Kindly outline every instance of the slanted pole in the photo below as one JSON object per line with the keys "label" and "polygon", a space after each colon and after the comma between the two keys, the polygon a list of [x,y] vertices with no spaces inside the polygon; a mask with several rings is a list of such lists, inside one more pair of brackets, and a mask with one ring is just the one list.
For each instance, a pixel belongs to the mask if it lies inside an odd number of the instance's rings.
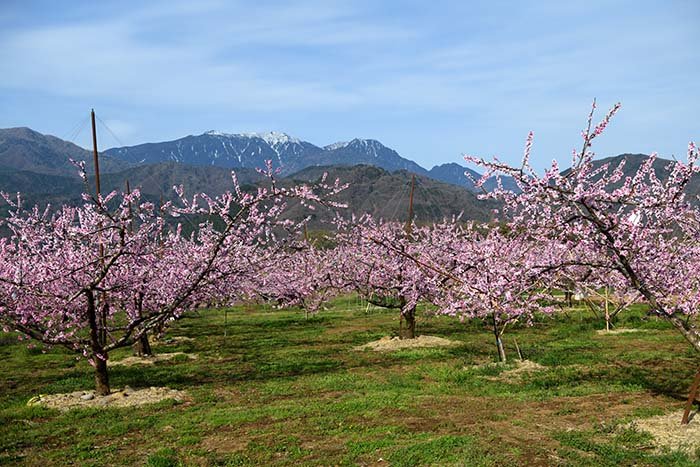
{"label": "slanted pole", "polygon": [[405,231],[409,237],[412,233],[412,228],[414,213],[414,209],[413,204],[414,200],[415,180],[415,174],[412,174],[410,194],[409,196],[408,219],[405,227]]}
{"label": "slanted pole", "polygon": [[95,173],[96,193],[98,200],[101,192],[100,176],[99,163],[99,159],[97,145],[97,139],[95,119],[95,114],[94,109],[91,109],[92,138],[93,142],[93,156]]}
{"label": "slanted pole", "polygon": [[689,416],[690,412],[698,394],[700,387],[700,369],[695,377],[694,381],[691,387],[690,392],[685,408],[681,423],[681,425],[687,425],[689,422]]}

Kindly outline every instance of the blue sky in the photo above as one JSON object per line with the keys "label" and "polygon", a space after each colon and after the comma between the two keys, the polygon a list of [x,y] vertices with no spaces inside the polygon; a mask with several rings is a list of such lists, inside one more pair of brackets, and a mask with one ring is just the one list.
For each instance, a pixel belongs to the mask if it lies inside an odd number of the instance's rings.
{"label": "blue sky", "polygon": [[[519,160],[528,130],[535,131],[533,158],[541,168],[554,157],[566,163],[573,148],[580,146],[580,133],[592,99],[596,96],[601,114],[619,100],[624,106],[594,149],[601,157],[626,152],[658,152],[663,156],[684,156],[688,140],[700,140],[700,48],[697,33],[700,17],[699,1],[589,1],[585,2],[353,1],[314,0],[295,2],[242,1],[54,2],[1,0],[0,17],[0,127],[24,126],[66,138],[93,106],[120,140],[103,131],[99,142],[104,147],[172,139],[213,129],[229,132],[279,130],[319,145],[360,137],[377,139],[426,167],[445,162],[461,162],[461,154],[496,156],[514,163]],[[87,146],[89,137],[84,130],[74,142]]]}

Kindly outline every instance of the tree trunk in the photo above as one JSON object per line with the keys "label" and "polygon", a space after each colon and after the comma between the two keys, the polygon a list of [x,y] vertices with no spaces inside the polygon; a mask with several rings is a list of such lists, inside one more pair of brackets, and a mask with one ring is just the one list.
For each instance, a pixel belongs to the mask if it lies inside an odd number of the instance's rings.
{"label": "tree trunk", "polygon": [[[148,333],[144,330],[144,331],[134,344],[132,348],[135,355],[141,357],[148,356],[152,356],[152,350],[149,341],[148,337]],[[139,318],[143,317],[143,302],[144,294],[140,291],[135,303]]]}
{"label": "tree trunk", "polygon": [[145,331],[136,341],[133,346],[134,355],[141,357],[147,356],[151,356],[153,355],[152,351],[148,337],[148,335]]}
{"label": "tree trunk", "polygon": [[93,356],[95,363],[95,388],[96,394],[101,396],[105,396],[110,394],[109,378],[108,377],[107,364],[106,360],[97,356]]}
{"label": "tree trunk", "polygon": [[503,363],[507,363],[506,355],[501,337],[497,335],[496,338],[496,344],[498,349],[499,357],[499,361]]}
{"label": "tree trunk", "polygon": [[506,363],[507,360],[505,351],[501,337],[501,331],[499,330],[496,318],[495,313],[492,314],[493,322],[493,329],[496,341],[496,344],[499,356],[499,361],[502,363]]}
{"label": "tree trunk", "polygon": [[415,317],[415,305],[409,309],[405,311],[402,310],[401,314],[404,319],[406,324],[404,328],[400,330],[400,339],[411,339],[415,338],[415,330],[416,326]]}
{"label": "tree trunk", "polygon": [[90,333],[92,352],[92,358],[94,362],[95,370],[95,390],[97,395],[108,395],[110,391],[107,366],[106,360],[108,354],[104,351],[100,337],[100,330],[98,329],[96,307],[94,292],[90,290],[86,292],[87,306],[87,316],[90,329]]}

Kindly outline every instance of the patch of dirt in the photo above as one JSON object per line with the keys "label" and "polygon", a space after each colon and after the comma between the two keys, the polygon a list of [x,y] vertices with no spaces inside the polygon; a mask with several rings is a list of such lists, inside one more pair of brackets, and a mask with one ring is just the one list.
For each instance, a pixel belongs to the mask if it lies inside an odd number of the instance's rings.
{"label": "patch of dirt", "polygon": [[656,448],[668,448],[674,450],[680,450],[692,455],[694,455],[700,447],[700,415],[696,412],[691,414],[690,422],[686,425],[681,425],[680,422],[682,418],[683,410],[671,412],[667,414],[648,418],[635,420],[631,425],[638,429],[649,433],[654,436]]}
{"label": "patch of dirt", "polygon": [[451,340],[435,336],[419,336],[413,339],[401,339],[397,337],[389,337],[387,336],[360,346],[354,347],[354,350],[360,351],[368,349],[376,351],[390,351],[402,349],[417,348],[446,347],[461,345],[461,342]]}
{"label": "patch of dirt", "polygon": [[521,361],[516,361],[516,365],[514,368],[501,372],[498,376],[488,377],[486,379],[497,381],[512,382],[519,381],[525,375],[536,372],[545,370],[547,367],[535,362],[528,360],[523,360]]}
{"label": "patch of dirt", "polygon": [[615,335],[629,333],[633,333],[646,332],[648,331],[644,329],[628,328],[618,328],[614,329],[608,330],[603,329],[595,331],[597,335]]}
{"label": "patch of dirt", "polygon": [[[433,434],[452,434],[456,433],[477,434],[505,451],[511,447],[516,447],[522,451],[517,457],[517,465],[558,465],[551,456],[562,446],[551,437],[552,432],[570,430],[587,430],[598,424],[627,416],[637,407],[650,407],[667,408],[675,402],[654,396],[645,392],[635,393],[617,393],[554,397],[543,401],[519,400],[512,397],[477,397],[461,395],[449,396],[427,396],[419,398],[415,407],[411,409],[410,417],[423,418]],[[383,423],[387,425],[412,426],[414,422],[398,409],[387,413]],[[439,425],[434,420],[439,412]]]}
{"label": "patch of dirt", "polygon": [[108,366],[123,366],[146,365],[151,365],[157,362],[170,360],[181,355],[188,356],[186,357],[193,360],[199,357],[195,354],[189,354],[182,352],[174,352],[172,353],[160,353],[149,356],[140,357],[134,356],[115,361],[108,361]]}
{"label": "patch of dirt", "polygon": [[121,390],[117,390],[106,396],[97,396],[94,391],[80,391],[69,393],[36,396],[28,401],[26,405],[39,405],[64,411],[79,408],[102,407],[124,407],[137,406],[159,402],[168,399],[183,401],[187,399],[187,392],[161,387],[153,387],[137,390],[127,386]]}
{"label": "patch of dirt", "polygon": [[184,336],[169,336],[158,339],[155,341],[161,344],[174,344],[185,343],[194,341],[194,339],[190,337]]}
{"label": "patch of dirt", "polygon": [[250,438],[241,436],[237,434],[225,433],[215,433],[203,440],[200,446],[208,452],[215,452],[221,454],[226,453],[226,454],[245,450],[251,440]]}

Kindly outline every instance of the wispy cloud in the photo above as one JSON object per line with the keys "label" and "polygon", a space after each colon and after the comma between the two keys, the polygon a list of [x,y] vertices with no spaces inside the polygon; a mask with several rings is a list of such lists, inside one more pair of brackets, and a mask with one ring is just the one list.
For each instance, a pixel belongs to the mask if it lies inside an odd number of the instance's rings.
{"label": "wispy cloud", "polygon": [[[331,1],[259,2],[210,0],[203,2],[132,2],[106,5],[81,1],[61,9],[49,3],[45,12],[35,10],[28,16],[25,4],[17,2],[0,15],[1,90],[7,96],[52,95],[56,102],[106,105],[124,114],[115,119],[132,122],[120,129],[131,144],[147,134],[149,139],[177,136],[176,132],[216,127],[236,131],[260,125],[296,132],[319,143],[361,135],[382,139],[406,155],[429,165],[429,157],[452,161],[460,151],[517,155],[527,129],[535,129],[551,143],[539,143],[545,155],[567,153],[572,145],[564,140],[577,135],[582,115],[593,96],[608,104],[620,98],[625,105],[618,131],[606,151],[681,138],[699,130],[693,119],[700,93],[693,15],[700,12],[695,2],[675,1],[661,6],[651,2],[589,2],[580,5],[552,1],[533,4],[517,2],[463,4],[436,0],[430,9],[413,2]],[[0,120],[9,124],[34,124],[9,120],[24,113],[19,109]],[[652,148],[677,152],[663,142]]]}

